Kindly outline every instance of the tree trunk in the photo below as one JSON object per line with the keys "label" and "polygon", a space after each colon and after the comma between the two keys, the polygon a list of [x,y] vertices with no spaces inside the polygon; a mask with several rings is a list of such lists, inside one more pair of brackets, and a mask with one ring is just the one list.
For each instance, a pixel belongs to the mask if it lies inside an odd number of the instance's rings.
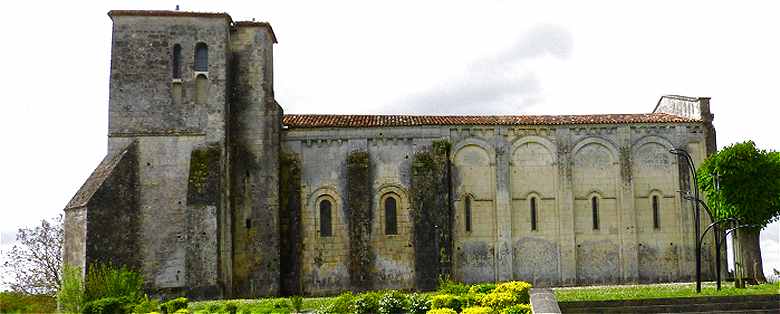
{"label": "tree trunk", "polygon": [[763,273],[763,268],[759,240],[760,230],[750,229],[737,229],[733,238],[735,258],[735,279],[737,287],[744,287],[744,284],[756,284],[765,283],[766,279]]}

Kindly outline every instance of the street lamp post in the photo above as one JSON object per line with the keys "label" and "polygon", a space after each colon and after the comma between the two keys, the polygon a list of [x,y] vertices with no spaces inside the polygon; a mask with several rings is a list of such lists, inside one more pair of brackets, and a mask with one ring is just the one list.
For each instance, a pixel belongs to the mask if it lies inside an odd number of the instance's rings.
{"label": "street lamp post", "polygon": [[[701,293],[701,244],[699,240],[700,234],[700,209],[698,201],[694,201],[694,217],[695,221],[694,224],[696,239],[696,258],[695,262],[696,270],[696,289],[697,293]],[[694,199],[699,201],[699,192],[696,172],[693,163],[693,161],[690,155],[686,150],[674,148],[669,151],[671,153],[676,155],[685,157],[690,171],[693,177],[694,191]]]}

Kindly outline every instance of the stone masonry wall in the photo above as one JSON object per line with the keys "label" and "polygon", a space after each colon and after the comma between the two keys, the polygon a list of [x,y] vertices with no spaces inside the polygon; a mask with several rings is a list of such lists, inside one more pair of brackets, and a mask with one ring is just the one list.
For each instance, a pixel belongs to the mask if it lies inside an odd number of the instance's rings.
{"label": "stone masonry wall", "polygon": [[269,29],[262,25],[236,27],[231,33],[231,43],[230,48],[231,70],[229,147],[231,180],[230,186],[232,218],[232,255],[227,263],[231,265],[233,295],[237,297],[251,297],[259,295],[274,295],[280,292],[280,275],[279,166],[280,133],[282,110],[273,98],[272,57],[274,39]]}
{"label": "stone masonry wall", "polygon": [[[317,200],[327,197],[338,204],[345,194],[343,162],[354,143],[366,140],[376,174],[373,192],[378,202],[386,192],[380,186],[395,186],[409,190],[408,152],[418,151],[436,139],[446,139],[452,143],[453,227],[454,236],[452,278],[468,282],[503,280],[525,280],[540,286],[605,283],[689,281],[693,239],[686,201],[680,200],[677,160],[667,150],[685,143],[699,163],[703,159],[706,142],[701,124],[689,124],[587,125],[546,127],[502,127],[478,126],[348,129],[291,129],[284,133],[284,149],[301,155],[304,203],[302,213],[303,242],[302,271],[304,292],[311,294],[328,294],[348,288],[348,249],[346,235],[334,224],[334,243],[326,245],[318,236]],[[395,272],[399,265],[415,266],[414,252],[395,255],[393,264],[374,263],[374,274]],[[373,288],[415,288],[414,280],[392,281],[376,280]],[[660,228],[653,227],[651,195],[659,196]],[[471,231],[465,231],[465,197],[471,198]],[[536,230],[531,230],[530,198],[537,201]],[[376,253],[394,242],[371,240]],[[592,200],[597,197],[598,228],[594,230]],[[705,277],[712,274],[706,270],[713,259],[705,256]],[[382,215],[381,206],[374,204],[375,215]],[[333,222],[345,221],[337,213]]]}
{"label": "stone masonry wall", "polygon": [[[228,18],[224,16],[201,17],[181,16],[149,16],[110,14],[113,22],[111,77],[109,91],[109,155],[132,140],[138,144],[138,189],[139,253],[140,267],[151,292],[169,295],[222,296],[227,276],[220,269],[218,234],[225,224],[217,218],[223,216],[226,157],[225,148],[227,104],[226,98],[229,28]],[[213,192],[207,197],[197,197],[198,186],[189,183],[202,167],[208,170],[208,182]],[[195,47],[198,43],[208,46],[208,63],[206,71],[194,71]],[[178,44],[181,48],[181,78],[173,78],[174,48]],[[201,165],[196,158],[204,148],[208,153],[207,164]],[[196,98],[197,79],[205,82],[200,92],[204,97]]]}

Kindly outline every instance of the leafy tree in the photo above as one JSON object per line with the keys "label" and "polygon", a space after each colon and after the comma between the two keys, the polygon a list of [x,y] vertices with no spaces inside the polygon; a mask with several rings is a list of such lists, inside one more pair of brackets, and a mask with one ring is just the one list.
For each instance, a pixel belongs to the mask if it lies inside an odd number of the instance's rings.
{"label": "leafy tree", "polygon": [[60,287],[61,281],[62,251],[63,237],[62,214],[50,221],[42,220],[40,225],[30,229],[20,228],[16,236],[16,244],[8,251],[2,266],[2,272],[12,280],[5,282],[13,291],[26,294],[41,294],[54,295]]}
{"label": "leafy tree", "polygon": [[755,226],[737,230],[733,240],[734,241],[737,284],[741,285],[742,279],[765,283],[766,279],[763,273],[759,240],[760,230],[768,224],[780,218],[780,153],[772,151],[759,150],[751,140],[740,143],[733,144],[708,157],[698,170],[698,184],[706,195],[708,205],[714,212],[715,219],[734,218],[742,224]]}

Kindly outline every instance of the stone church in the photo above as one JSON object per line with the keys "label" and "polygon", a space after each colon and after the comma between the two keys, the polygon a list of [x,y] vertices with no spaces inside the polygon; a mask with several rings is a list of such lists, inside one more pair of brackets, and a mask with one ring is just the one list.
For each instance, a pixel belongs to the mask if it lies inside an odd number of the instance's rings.
{"label": "stone church", "polygon": [[[107,13],[113,22],[110,79],[108,150],[106,156],[65,208],[65,262],[84,269],[98,262],[125,265],[141,272],[151,293],[200,297],[249,297],[290,294],[327,295],[346,290],[387,289],[434,289],[439,278],[468,282],[523,280],[538,286],[688,281],[694,277],[694,239],[692,206],[678,194],[690,188],[686,162],[669,153],[670,148],[688,149],[697,164],[717,149],[708,98],[662,96],[650,114],[456,116],[284,114],[273,93],[273,47],[278,41],[268,22],[234,21],[228,14],[169,11],[112,11]],[[705,277],[714,275],[712,238],[706,240],[703,266]]]}

